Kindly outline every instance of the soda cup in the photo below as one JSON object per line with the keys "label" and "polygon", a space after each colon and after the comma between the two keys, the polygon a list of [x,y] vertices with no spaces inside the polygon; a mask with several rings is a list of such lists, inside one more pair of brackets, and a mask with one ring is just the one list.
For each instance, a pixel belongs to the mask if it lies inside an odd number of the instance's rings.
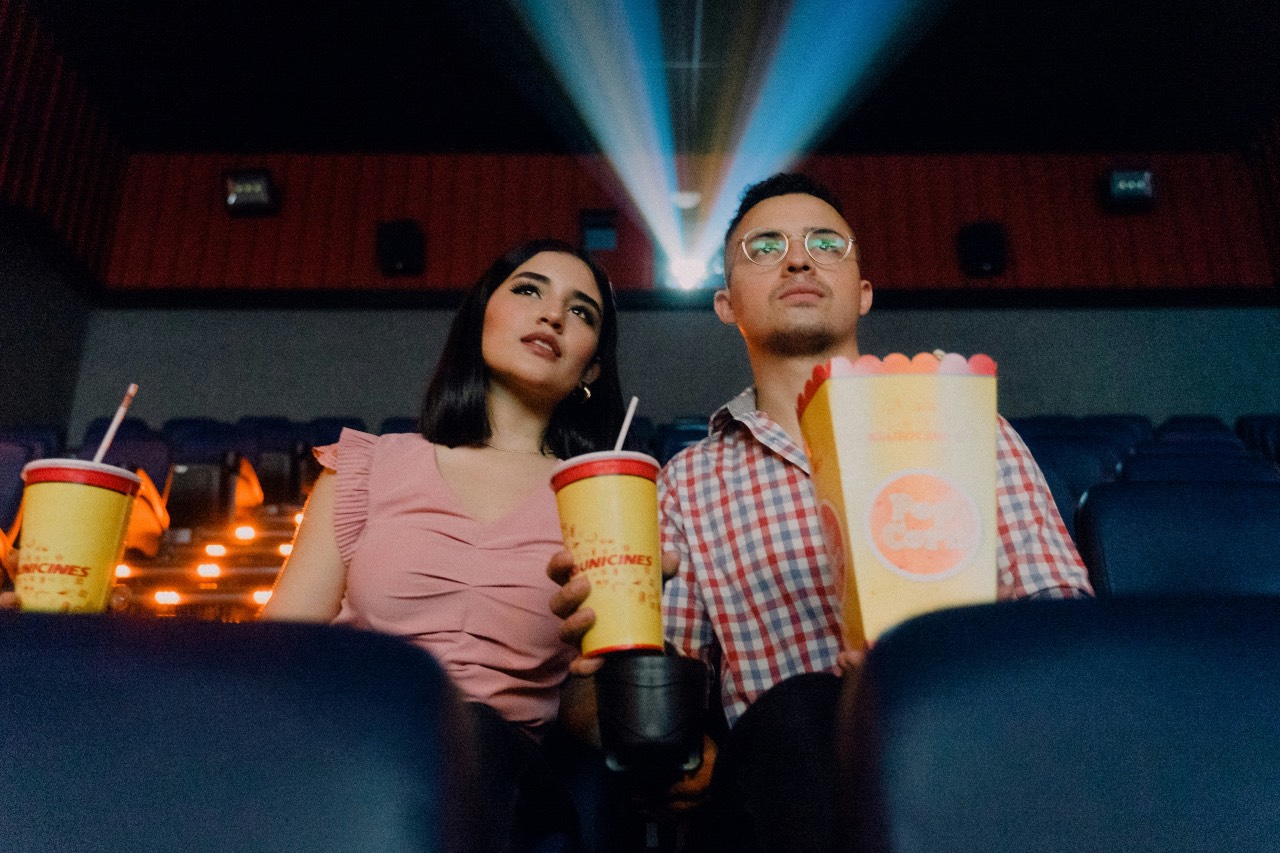
{"label": "soda cup", "polygon": [[575,562],[574,574],[583,573],[591,580],[591,590],[584,604],[596,613],[596,624],[583,636],[582,653],[591,657],[615,651],[662,650],[661,589],[662,584],[656,482],[660,463],[648,455],[626,451],[606,451],[581,455],[560,463],[552,472],[551,485],[555,492],[564,541]]}
{"label": "soda cup", "polygon": [[94,613],[106,609],[114,579],[115,568],[122,554],[124,537],[140,478],[132,472],[110,465],[75,459],[47,459],[30,462],[23,469],[24,490],[20,558],[13,581],[21,609],[29,611]]}

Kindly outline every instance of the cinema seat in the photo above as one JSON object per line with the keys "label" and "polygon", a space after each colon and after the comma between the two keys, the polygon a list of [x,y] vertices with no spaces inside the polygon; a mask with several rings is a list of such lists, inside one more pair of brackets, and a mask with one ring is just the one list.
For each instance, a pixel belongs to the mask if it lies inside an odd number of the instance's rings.
{"label": "cinema seat", "polygon": [[30,853],[229,853],[278,853],[282,851],[421,853],[475,849],[462,844],[474,828],[473,787],[477,771],[465,750],[469,734],[457,698],[440,667],[422,651],[389,637],[325,626],[208,623],[95,616],[50,616],[0,612],[0,730],[4,746],[0,774],[0,849]]}
{"label": "cinema seat", "polygon": [[911,621],[884,635],[870,651],[860,681],[846,683],[837,731],[843,801],[839,816],[843,850],[878,853],[1133,853],[1138,851],[1270,853],[1280,848],[1280,671],[1280,600],[1262,599],[1022,601],[942,611]]}
{"label": "cinema seat", "polygon": [[1156,453],[1138,452],[1122,464],[1120,479],[1131,482],[1168,481],[1195,481],[1280,482],[1280,469],[1273,463],[1260,457],[1242,453]]}
{"label": "cinema seat", "polygon": [[1076,542],[1097,596],[1280,594],[1280,483],[1222,482],[1129,482],[1097,485],[1085,495],[1076,517]]}
{"label": "cinema seat", "polygon": [[21,475],[23,467],[34,458],[34,453],[28,445],[8,441],[0,440],[0,531],[7,531],[13,524],[21,501],[24,485]]}

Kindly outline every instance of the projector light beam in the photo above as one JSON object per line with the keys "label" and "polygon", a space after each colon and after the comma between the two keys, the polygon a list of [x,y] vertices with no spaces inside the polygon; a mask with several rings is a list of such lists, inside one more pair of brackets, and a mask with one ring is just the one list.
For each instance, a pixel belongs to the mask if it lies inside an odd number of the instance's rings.
{"label": "projector light beam", "polygon": [[[703,132],[689,132],[686,145],[696,138],[702,152],[676,151],[659,4],[654,0],[512,0],[524,23],[558,77],[650,231],[660,256],[670,260],[670,283],[685,289],[704,284],[742,188],[796,162],[838,117],[838,111],[862,95],[869,80],[903,50],[907,39],[918,35],[941,0],[809,0],[736,5],[705,15],[702,0],[668,0],[661,7],[677,18],[679,3],[694,3],[688,63],[677,67],[692,70],[691,98],[704,104],[695,120]],[[703,22],[713,17],[731,31],[706,39]],[[716,67],[704,55],[707,43],[726,45]]]}

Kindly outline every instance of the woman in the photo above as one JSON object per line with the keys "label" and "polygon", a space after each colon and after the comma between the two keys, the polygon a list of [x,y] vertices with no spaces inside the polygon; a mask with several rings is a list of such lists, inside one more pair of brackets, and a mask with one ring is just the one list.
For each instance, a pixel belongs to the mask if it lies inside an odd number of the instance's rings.
{"label": "woman", "polygon": [[556,810],[527,796],[563,789],[551,783],[536,743],[557,715],[561,687],[574,652],[558,639],[559,620],[546,606],[557,586],[545,575],[549,556],[563,546],[549,476],[558,459],[610,446],[620,425],[622,404],[616,366],[616,314],[607,277],[587,256],[558,241],[541,240],[521,245],[495,262],[469,293],[454,320],[422,409],[421,434],[374,436],[346,429],[337,445],[316,449],[324,469],[312,492],[292,551],[263,614],[263,618],[343,624],[402,636],[434,654],[472,705],[493,809],[513,817],[514,833],[537,834],[528,818]]}

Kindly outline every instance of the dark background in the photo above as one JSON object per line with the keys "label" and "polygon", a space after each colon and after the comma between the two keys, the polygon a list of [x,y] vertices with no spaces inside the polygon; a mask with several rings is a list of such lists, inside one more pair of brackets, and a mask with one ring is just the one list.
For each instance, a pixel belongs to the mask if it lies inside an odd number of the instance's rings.
{"label": "dark background", "polygon": [[[342,151],[579,153],[595,149],[503,0],[316,0],[312,2],[127,0],[31,0],[31,6],[133,151]],[[831,129],[816,153],[1013,151],[1036,152],[1233,149],[1253,142],[1280,101],[1280,4],[1272,0],[940,0],[929,5],[864,95]],[[668,62],[686,61],[698,44],[702,79],[711,82],[735,73],[724,35],[748,14],[764,33],[782,24],[784,4],[716,0],[660,2]],[[682,70],[668,67],[675,116],[682,115]],[[847,3],[828,3],[834,26],[840,26]]]}

